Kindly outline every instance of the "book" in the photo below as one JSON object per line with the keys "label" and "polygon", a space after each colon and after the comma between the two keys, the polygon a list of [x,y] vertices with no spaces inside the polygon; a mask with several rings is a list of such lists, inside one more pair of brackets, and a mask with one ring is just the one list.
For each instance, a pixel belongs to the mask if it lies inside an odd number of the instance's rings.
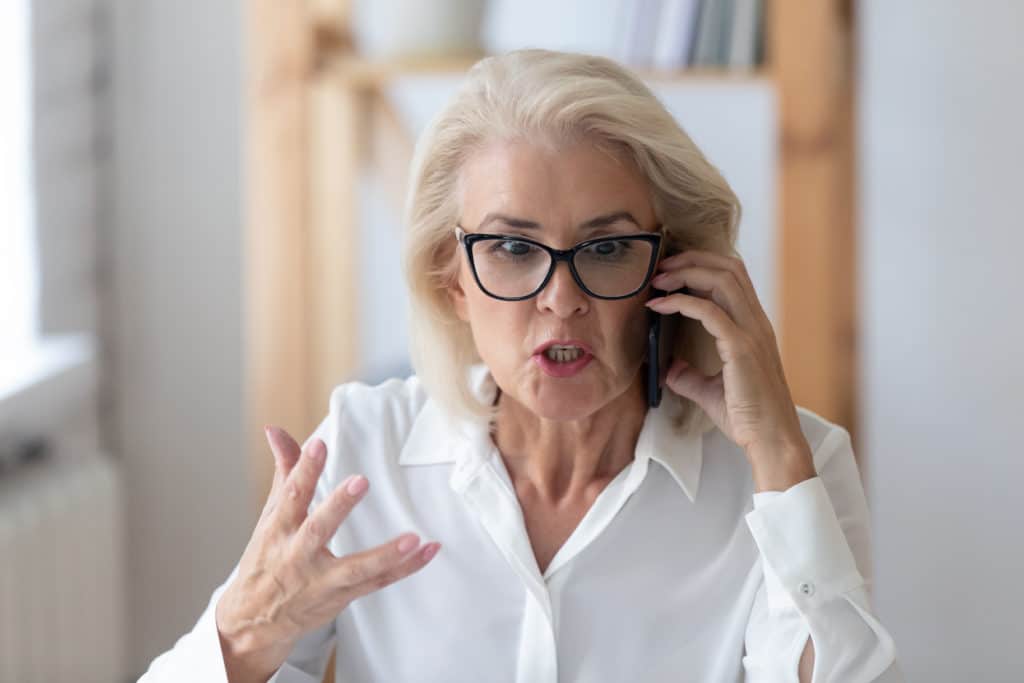
{"label": "book", "polygon": [[761,29],[761,22],[764,3],[763,0],[734,0],[733,20],[729,46],[727,64],[732,68],[742,69],[753,67],[759,63],[758,52],[758,42]]}
{"label": "book", "polygon": [[622,0],[619,13],[623,23],[623,36],[620,61],[631,66],[646,67],[651,66],[654,53],[654,47],[662,4],[662,0]]}
{"label": "book", "polygon": [[655,68],[670,70],[684,67],[688,64],[692,41],[695,35],[700,4],[700,0],[663,0],[654,45],[652,63]]}

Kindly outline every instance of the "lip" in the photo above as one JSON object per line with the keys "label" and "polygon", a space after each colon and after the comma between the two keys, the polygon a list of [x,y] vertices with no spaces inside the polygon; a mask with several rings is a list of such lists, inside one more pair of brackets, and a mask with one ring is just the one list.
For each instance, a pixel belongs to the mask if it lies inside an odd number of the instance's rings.
{"label": "lip", "polygon": [[566,340],[550,340],[537,347],[534,351],[534,355],[542,354],[550,347],[554,345],[567,346],[575,346],[580,347],[583,351],[585,356],[592,355],[592,350],[587,344],[580,340],[576,339],[570,339]]}
{"label": "lip", "polygon": [[[575,375],[584,369],[594,357],[588,345],[579,340],[572,339],[568,340],[551,340],[538,347],[532,357],[543,372],[551,377],[566,378]],[[546,349],[553,345],[570,346],[577,346],[583,350],[580,358],[570,363],[560,363],[550,360],[545,354]]]}

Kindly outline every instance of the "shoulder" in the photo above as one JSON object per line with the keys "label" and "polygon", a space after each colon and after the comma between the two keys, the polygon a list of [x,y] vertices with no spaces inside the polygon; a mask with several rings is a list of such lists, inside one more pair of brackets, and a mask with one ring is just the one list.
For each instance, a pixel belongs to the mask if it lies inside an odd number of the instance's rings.
{"label": "shoulder", "polygon": [[331,392],[328,407],[328,417],[339,423],[344,423],[346,428],[358,432],[370,429],[376,432],[388,429],[398,432],[407,431],[427,400],[427,394],[416,374],[405,378],[391,378],[373,385],[362,381],[351,381],[337,385]]}
{"label": "shoulder", "polygon": [[350,474],[359,472],[369,476],[379,476],[389,472],[410,432],[413,424],[426,403],[428,396],[420,381],[414,374],[406,378],[392,378],[373,385],[359,380],[336,385],[329,397],[327,414],[309,438],[321,438],[327,447],[327,459],[320,483],[323,491],[330,490]]}

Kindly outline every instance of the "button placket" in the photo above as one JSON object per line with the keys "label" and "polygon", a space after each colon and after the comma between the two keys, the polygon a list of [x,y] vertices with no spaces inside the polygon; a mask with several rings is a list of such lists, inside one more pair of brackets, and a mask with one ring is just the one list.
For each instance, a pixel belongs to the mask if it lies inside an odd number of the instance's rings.
{"label": "button placket", "polygon": [[523,583],[526,591],[517,669],[517,683],[557,683],[557,657],[551,599],[545,582],[540,573],[527,533],[518,501],[511,498],[498,473],[485,463],[481,463],[464,482],[460,492],[469,507],[475,514],[510,566]]}

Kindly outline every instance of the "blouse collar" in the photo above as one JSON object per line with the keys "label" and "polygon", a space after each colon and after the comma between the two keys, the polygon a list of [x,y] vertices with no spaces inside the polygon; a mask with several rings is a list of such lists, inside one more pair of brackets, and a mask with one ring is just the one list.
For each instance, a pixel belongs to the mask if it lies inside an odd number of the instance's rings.
{"label": "blouse collar", "polygon": [[[482,418],[453,417],[447,414],[433,398],[429,396],[414,422],[399,457],[399,465],[430,465],[448,463],[455,463],[451,479],[452,488],[460,488],[496,451],[487,422]],[[670,411],[675,402],[663,401],[658,407],[648,410],[640,432],[634,457],[645,468],[649,459],[658,462],[668,470],[692,503],[696,500],[702,465],[702,434],[679,436],[673,426]],[[497,387],[487,367],[480,362],[470,368],[471,389],[480,400],[491,404],[496,394]]]}

